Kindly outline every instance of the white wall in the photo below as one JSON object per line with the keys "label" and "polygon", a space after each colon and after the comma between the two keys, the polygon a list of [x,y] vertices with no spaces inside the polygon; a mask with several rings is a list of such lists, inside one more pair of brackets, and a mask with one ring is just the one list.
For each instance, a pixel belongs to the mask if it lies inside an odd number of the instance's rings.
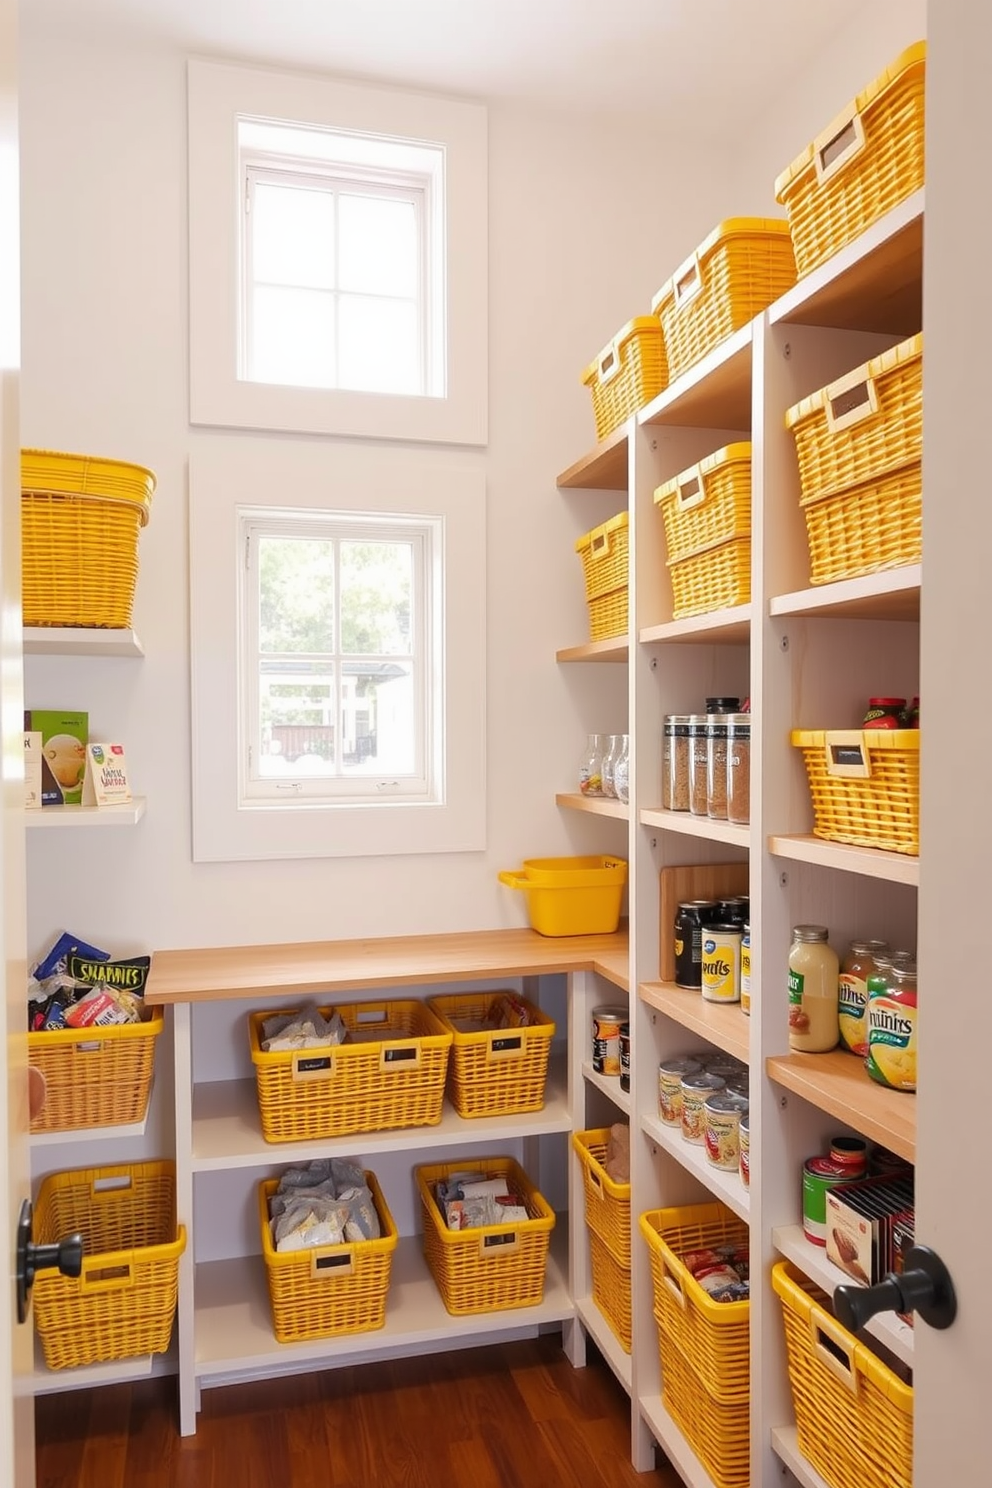
{"label": "white wall", "polygon": [[23,443],[104,453],[150,465],[160,479],[145,534],[134,621],[147,651],[143,662],[28,660],[27,704],[88,707],[94,730],[126,740],[136,788],[149,798],[147,817],[135,830],[31,834],[29,846],[29,949],[36,952],[64,925],[115,950],[479,928],[526,923],[523,899],[498,886],[495,874],[529,856],[624,849],[622,824],[563,819],[553,792],[572,788],[586,730],[625,728],[625,669],[615,668],[612,713],[589,712],[604,669],[558,668],[553,652],[588,636],[584,586],[573,539],[617,510],[622,500],[556,493],[555,475],[594,443],[593,413],[578,374],[622,322],[648,309],[651,295],[723,211],[717,164],[646,140],[642,131],[493,110],[490,122],[490,446],[476,456],[488,479],[488,851],[464,856],[205,865],[191,863],[185,468],[189,451],[213,436],[189,429],[186,416],[185,71],[181,54],[121,45],[112,38],[43,35],[25,14],[22,119],[25,241]]}

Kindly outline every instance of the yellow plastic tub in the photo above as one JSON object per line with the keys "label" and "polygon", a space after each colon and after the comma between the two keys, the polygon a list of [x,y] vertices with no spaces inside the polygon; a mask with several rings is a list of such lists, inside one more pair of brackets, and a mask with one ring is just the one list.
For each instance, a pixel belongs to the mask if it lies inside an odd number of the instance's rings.
{"label": "yellow plastic tub", "polygon": [[580,856],[525,860],[521,871],[499,873],[500,882],[511,888],[526,891],[531,928],[545,936],[564,936],[615,932],[618,928],[627,868],[625,860],[607,856]]}

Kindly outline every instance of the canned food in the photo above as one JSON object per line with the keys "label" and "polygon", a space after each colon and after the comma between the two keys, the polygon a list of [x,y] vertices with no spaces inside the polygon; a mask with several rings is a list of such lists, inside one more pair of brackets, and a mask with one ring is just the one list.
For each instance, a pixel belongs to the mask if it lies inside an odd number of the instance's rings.
{"label": "canned food", "polygon": [[700,1073],[685,1076],[682,1081],[681,1131],[683,1139],[696,1145],[702,1145],[705,1140],[705,1102],[712,1095],[725,1088],[725,1080],[720,1076],[701,1071]]}
{"label": "canned food", "polygon": [[716,900],[692,900],[679,903],[674,926],[675,968],[675,983],[681,988],[700,991],[702,978],[702,947],[703,929],[709,920],[715,918]]}
{"label": "canned food", "polygon": [[620,1027],[628,1019],[627,1008],[603,1007],[592,1010],[592,1065],[595,1072],[603,1075],[620,1077]]}
{"label": "canned food", "polygon": [[865,1064],[868,1074],[876,1081],[893,1089],[912,1092],[917,1089],[917,980],[915,967],[906,962],[894,964],[888,975],[888,985],[884,990],[876,991],[873,978],[868,982],[871,989],[868,1004],[868,1053]]}
{"label": "canned food", "polygon": [[751,944],[750,923],[745,923],[741,945],[740,982],[740,1000],[741,1010],[745,1015],[750,1015],[751,1007]]}
{"label": "canned food", "polygon": [[740,954],[742,935],[742,927],[734,924],[713,924],[706,927],[702,939],[702,977],[701,990],[703,999],[711,1002],[730,1003],[740,1001]]}
{"label": "canned food", "polygon": [[625,1092],[630,1092],[630,1023],[626,1021],[620,1025],[619,1036],[620,1082],[620,1089]]}
{"label": "canned food", "polygon": [[703,1065],[695,1059],[682,1057],[661,1062],[659,1066],[658,1081],[658,1103],[659,1117],[663,1124],[673,1126],[681,1126],[682,1096],[681,1084],[684,1077],[703,1073]]}
{"label": "canned food", "polygon": [[865,1140],[856,1137],[836,1136],[831,1139],[830,1156],[831,1161],[842,1166],[848,1170],[853,1178],[863,1176],[867,1169],[867,1144]]}
{"label": "canned food", "polygon": [[738,1130],[739,1146],[739,1176],[742,1184],[745,1188],[749,1188],[750,1170],[749,1145],[749,1112],[745,1112],[741,1117]]}
{"label": "canned food", "polygon": [[707,1159],[717,1169],[736,1172],[739,1168],[739,1127],[741,1119],[749,1110],[747,1098],[724,1090],[711,1096],[704,1102],[705,1128],[704,1139]]}
{"label": "canned food", "polygon": [[814,1157],[804,1162],[803,1177],[803,1227],[806,1238],[815,1244],[826,1247],[826,1196],[828,1191],[853,1180],[848,1167],[823,1157]]}
{"label": "canned food", "polygon": [[737,895],[717,900],[717,914],[715,918],[724,923],[739,925],[742,929],[749,920],[750,906],[749,896]]}

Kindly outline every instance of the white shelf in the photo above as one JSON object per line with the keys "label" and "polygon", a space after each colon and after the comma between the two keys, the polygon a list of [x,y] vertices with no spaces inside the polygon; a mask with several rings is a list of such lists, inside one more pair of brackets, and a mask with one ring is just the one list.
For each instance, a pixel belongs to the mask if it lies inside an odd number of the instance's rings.
{"label": "white shelf", "polygon": [[774,617],[794,616],[798,617],[903,621],[919,621],[922,571],[920,563],[857,577],[772,597],[769,602],[769,613]]}
{"label": "white shelf", "polygon": [[737,606],[642,628],[638,638],[642,644],[687,643],[708,644],[747,644],[750,639],[752,607],[749,603]]}
{"label": "white shelf", "polygon": [[576,1300],[575,1310],[586,1331],[590,1334],[618,1381],[630,1396],[632,1388],[632,1364],[631,1355],[625,1352],[593,1298],[589,1296]]}
{"label": "white shelf", "polygon": [[178,1366],[175,1339],[167,1353],[160,1355],[144,1355],[74,1368],[51,1370],[46,1367],[41,1340],[36,1331],[34,1341],[35,1370],[30,1379],[30,1388],[34,1396],[94,1388],[176,1373]]}
{"label": "white shelf", "polygon": [[145,815],[146,801],[145,797],[135,797],[130,804],[95,808],[78,805],[67,805],[37,808],[23,811],[26,829],[47,829],[56,830],[97,827],[103,828],[134,826]]}
{"label": "white shelf", "polygon": [[644,1115],[641,1119],[641,1126],[644,1132],[702,1182],[715,1196],[721,1200],[743,1221],[749,1222],[749,1190],[744,1188],[736,1171],[728,1172],[717,1168],[707,1159],[704,1146],[685,1142],[677,1128],[669,1128],[656,1117]]}
{"label": "white shelf", "polygon": [[384,1327],[380,1330],[280,1345],[274,1337],[265,1266],[261,1255],[203,1263],[196,1266],[195,1370],[198,1381],[209,1384],[212,1377],[254,1373],[256,1377],[304,1368],[322,1367],[363,1356],[394,1357],[401,1351],[426,1352],[433,1343],[446,1345],[458,1338],[469,1340],[565,1321],[575,1315],[567,1284],[567,1222],[559,1215],[552,1237],[542,1302],[535,1306],[457,1317],[448,1313],[425,1262],[420,1236],[401,1238],[393,1256]]}
{"label": "white shelf", "polygon": [[630,1116],[632,1110],[630,1093],[621,1090],[618,1076],[606,1076],[595,1071],[590,1063],[584,1063],[582,1072],[585,1080],[590,1084],[601,1090],[618,1108]]}
{"label": "white shelf", "polygon": [[667,1411],[662,1396],[644,1396],[637,1402],[641,1415],[672,1465],[688,1488],[716,1488],[716,1485],[682,1432]]}
{"label": "white shelf", "polygon": [[145,1116],[140,1122],[132,1123],[30,1133],[30,1142],[31,1148],[51,1146],[61,1147],[73,1144],[107,1140],[122,1140],[130,1137],[143,1136],[146,1130],[148,1107]]}
{"label": "white shelf", "polygon": [[[791,1261],[811,1280],[832,1296],[836,1287],[852,1284],[851,1278],[827,1258],[825,1248],[813,1245],[806,1239],[801,1225],[773,1228],[772,1237],[773,1244],[783,1257]],[[902,1362],[912,1368],[914,1360],[914,1330],[894,1313],[878,1314],[868,1322],[865,1330],[891,1350]]]}
{"label": "white shelf", "polygon": [[642,825],[656,827],[662,830],[734,845],[747,849],[750,845],[750,827],[707,817],[694,815],[689,812],[678,812],[655,808],[643,808],[638,815]]}
{"label": "white shelf", "polygon": [[102,629],[100,628],[54,627],[25,627],[23,631],[23,650],[25,654],[40,655],[107,657],[144,657],[144,651],[140,640],[132,629]]}
{"label": "white shelf", "polygon": [[804,1488],[830,1488],[830,1486],[808,1462],[799,1450],[798,1433],[796,1426],[773,1428],[771,1434],[772,1447],[775,1453]]}
{"label": "white shelf", "polygon": [[877,849],[859,847],[825,841],[811,835],[782,836],[775,835],[768,837],[768,849],[771,855],[817,865],[837,870],[914,886],[919,886],[919,860],[918,856]]}
{"label": "white shelf", "polygon": [[519,1115],[468,1120],[459,1116],[445,1100],[440,1124],[372,1133],[353,1134],[335,1139],[266,1143],[261,1132],[256,1080],[252,1079],[197,1084],[193,1090],[192,1162],[193,1172],[263,1167],[275,1163],[294,1163],[325,1155],[353,1155],[357,1146],[364,1156],[380,1152],[437,1150],[484,1141],[513,1139],[572,1130],[563,1061],[556,1058],[550,1062],[543,1110]]}
{"label": "white shelf", "polygon": [[636,416],[640,425],[661,424],[750,431],[752,418],[752,324],[749,323],[717,346],[665,389]]}

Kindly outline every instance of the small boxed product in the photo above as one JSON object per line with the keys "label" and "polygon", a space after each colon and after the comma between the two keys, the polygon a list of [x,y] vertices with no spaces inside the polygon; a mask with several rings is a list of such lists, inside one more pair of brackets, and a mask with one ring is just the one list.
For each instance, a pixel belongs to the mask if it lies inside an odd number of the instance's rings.
{"label": "small boxed product", "polygon": [[827,1257],[863,1286],[875,1285],[892,1266],[891,1234],[894,1216],[913,1206],[913,1180],[908,1177],[893,1179],[869,1179],[828,1191],[826,1196],[827,1218]]}
{"label": "small boxed product", "polygon": [[41,734],[42,764],[42,805],[81,804],[86,762],[86,747],[88,740],[88,712],[32,709],[25,712],[25,730]]}

